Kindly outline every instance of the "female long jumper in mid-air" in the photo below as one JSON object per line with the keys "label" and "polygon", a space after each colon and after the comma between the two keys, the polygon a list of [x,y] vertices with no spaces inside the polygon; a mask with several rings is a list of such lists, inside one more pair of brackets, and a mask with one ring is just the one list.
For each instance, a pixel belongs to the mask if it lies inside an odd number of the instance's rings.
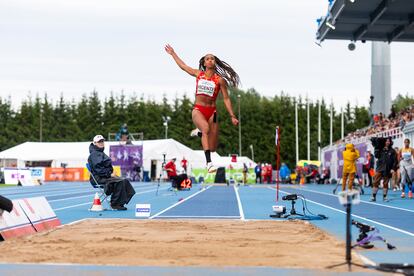
{"label": "female long jumper in mid-air", "polygon": [[192,76],[196,77],[196,95],[194,107],[192,113],[192,119],[195,125],[200,131],[202,146],[205,154],[208,173],[216,172],[216,168],[211,161],[211,153],[216,150],[218,143],[218,135],[219,131],[216,110],[216,99],[220,90],[222,94],[225,106],[231,118],[233,125],[238,125],[239,122],[233,112],[231,101],[229,97],[227,88],[228,84],[232,87],[238,87],[240,80],[238,74],[225,62],[221,60],[212,54],[208,54],[202,57],[199,62],[199,69],[194,69],[185,64],[178,56],[170,45],[165,45],[165,51],[172,56],[174,60],[181,69]]}

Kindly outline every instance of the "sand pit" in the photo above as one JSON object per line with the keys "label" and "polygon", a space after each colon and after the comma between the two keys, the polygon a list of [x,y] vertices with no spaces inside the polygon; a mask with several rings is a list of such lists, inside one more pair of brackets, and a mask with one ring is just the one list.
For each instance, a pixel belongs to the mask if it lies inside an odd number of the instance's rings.
{"label": "sand pit", "polygon": [[[167,220],[97,220],[88,220],[61,228],[50,232],[0,243],[0,250],[6,254],[0,254],[0,262],[60,263],[105,264],[149,266],[259,266],[322,269],[327,266],[344,262],[344,243],[337,240],[331,236],[306,222],[298,221],[252,221],[218,220],[211,221]],[[332,271],[345,271],[347,267],[343,266]],[[354,261],[359,262],[358,258],[354,256]]]}

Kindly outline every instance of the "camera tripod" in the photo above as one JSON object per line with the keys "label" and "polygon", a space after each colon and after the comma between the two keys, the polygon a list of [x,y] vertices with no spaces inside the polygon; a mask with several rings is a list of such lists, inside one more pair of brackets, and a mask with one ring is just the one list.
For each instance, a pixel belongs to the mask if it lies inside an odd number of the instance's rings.
{"label": "camera tripod", "polygon": [[[165,177],[166,172],[165,168],[166,162],[166,154],[163,154],[163,161],[161,167],[161,171],[159,176],[157,185],[156,196],[158,196],[161,180],[161,179]],[[174,192],[175,195],[177,195],[176,188],[175,190],[172,186],[170,189]]]}
{"label": "camera tripod", "polygon": [[338,264],[333,265],[326,267],[329,269],[340,266],[344,265],[348,265],[348,270],[351,271],[351,265],[357,266],[360,267],[364,267],[366,266],[362,265],[352,262],[351,251],[352,247],[351,242],[351,208],[352,204],[350,198],[348,198],[346,205],[346,247],[345,262]]}
{"label": "camera tripod", "polygon": [[296,200],[290,200],[291,202],[291,209],[289,214],[285,214],[285,215],[281,217],[283,218],[287,218],[291,216],[306,216],[303,214],[297,213],[295,208]]}

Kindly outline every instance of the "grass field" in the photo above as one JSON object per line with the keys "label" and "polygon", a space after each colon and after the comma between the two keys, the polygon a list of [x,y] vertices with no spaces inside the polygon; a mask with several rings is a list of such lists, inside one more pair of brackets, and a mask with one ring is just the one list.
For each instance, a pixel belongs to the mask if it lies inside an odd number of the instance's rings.
{"label": "grass field", "polygon": [[0,184],[0,188],[13,187],[18,186],[15,184]]}

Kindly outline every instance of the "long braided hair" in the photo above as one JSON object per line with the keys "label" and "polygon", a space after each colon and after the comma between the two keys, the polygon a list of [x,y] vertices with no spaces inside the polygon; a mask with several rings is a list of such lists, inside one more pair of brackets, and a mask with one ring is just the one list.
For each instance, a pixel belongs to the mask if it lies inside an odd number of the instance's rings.
{"label": "long braided hair", "polygon": [[[239,76],[229,64],[221,60],[217,57],[213,55],[215,60],[216,67],[215,68],[216,73],[219,75],[228,82],[229,86],[237,88],[240,84],[240,80]],[[205,56],[204,56],[200,59],[199,64],[199,70],[204,71],[205,71],[206,67],[205,69],[204,62]]]}

